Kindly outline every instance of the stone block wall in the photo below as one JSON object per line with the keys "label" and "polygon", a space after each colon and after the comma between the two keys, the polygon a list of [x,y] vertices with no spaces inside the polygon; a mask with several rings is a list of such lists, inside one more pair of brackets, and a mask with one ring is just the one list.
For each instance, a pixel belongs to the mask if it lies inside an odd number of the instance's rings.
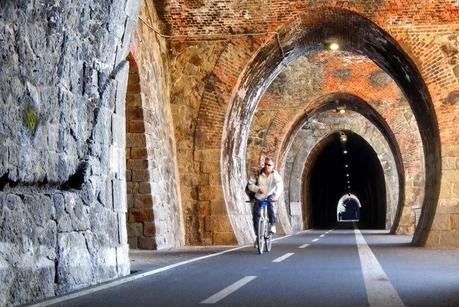
{"label": "stone block wall", "polygon": [[126,203],[124,106],[129,65],[126,60],[130,45],[131,33],[137,19],[139,1],[124,1],[66,1],[9,1],[0,3],[0,64],[2,71],[0,78],[0,299],[0,305],[20,304],[68,292],[129,274],[129,265],[126,226]]}

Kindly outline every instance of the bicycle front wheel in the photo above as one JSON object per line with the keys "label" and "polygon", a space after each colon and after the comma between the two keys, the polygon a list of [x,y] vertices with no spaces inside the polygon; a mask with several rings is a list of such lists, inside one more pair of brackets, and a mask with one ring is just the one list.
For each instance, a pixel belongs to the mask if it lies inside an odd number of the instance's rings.
{"label": "bicycle front wheel", "polygon": [[267,222],[268,226],[266,229],[264,238],[265,240],[265,250],[266,252],[270,252],[271,251],[272,243],[272,235],[269,229],[269,225]]}
{"label": "bicycle front wheel", "polygon": [[263,218],[259,218],[258,221],[257,234],[258,252],[259,254],[263,254],[265,246],[264,234],[265,230],[265,225],[266,223],[264,219]]}

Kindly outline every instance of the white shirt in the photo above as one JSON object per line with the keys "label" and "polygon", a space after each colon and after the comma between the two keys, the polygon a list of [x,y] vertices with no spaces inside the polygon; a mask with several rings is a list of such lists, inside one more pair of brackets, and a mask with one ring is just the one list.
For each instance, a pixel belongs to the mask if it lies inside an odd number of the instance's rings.
{"label": "white shirt", "polygon": [[[258,177],[258,185],[256,185],[256,180],[253,178],[250,179],[248,189],[255,193],[256,191],[255,198],[259,200],[266,199],[270,195],[277,197],[279,197],[283,191],[283,183],[281,177],[277,171],[273,170],[273,172],[268,176],[266,176],[263,171]],[[263,188],[266,193],[258,193],[259,188]]]}

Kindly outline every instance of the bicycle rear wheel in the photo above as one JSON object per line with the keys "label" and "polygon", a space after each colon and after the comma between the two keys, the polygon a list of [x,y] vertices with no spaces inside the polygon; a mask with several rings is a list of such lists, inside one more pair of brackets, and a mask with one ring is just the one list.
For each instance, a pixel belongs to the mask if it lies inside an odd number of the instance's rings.
{"label": "bicycle rear wheel", "polygon": [[263,254],[265,246],[264,234],[265,228],[265,220],[262,218],[258,218],[257,237],[257,243],[258,252],[259,254]]}

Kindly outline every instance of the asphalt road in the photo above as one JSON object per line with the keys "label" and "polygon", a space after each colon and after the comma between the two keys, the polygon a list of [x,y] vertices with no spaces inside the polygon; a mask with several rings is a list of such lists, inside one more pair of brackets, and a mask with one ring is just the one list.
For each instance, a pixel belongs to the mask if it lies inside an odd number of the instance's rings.
{"label": "asphalt road", "polygon": [[[380,231],[361,231],[363,239],[353,230],[313,230],[274,241],[272,252],[259,255],[253,247],[247,247],[179,266],[145,277],[80,297],[60,302],[54,306],[202,306],[209,304],[223,306],[400,306],[459,306],[459,250],[435,250],[409,246],[409,237],[388,235]],[[149,266],[145,265],[141,268],[146,270]]]}

